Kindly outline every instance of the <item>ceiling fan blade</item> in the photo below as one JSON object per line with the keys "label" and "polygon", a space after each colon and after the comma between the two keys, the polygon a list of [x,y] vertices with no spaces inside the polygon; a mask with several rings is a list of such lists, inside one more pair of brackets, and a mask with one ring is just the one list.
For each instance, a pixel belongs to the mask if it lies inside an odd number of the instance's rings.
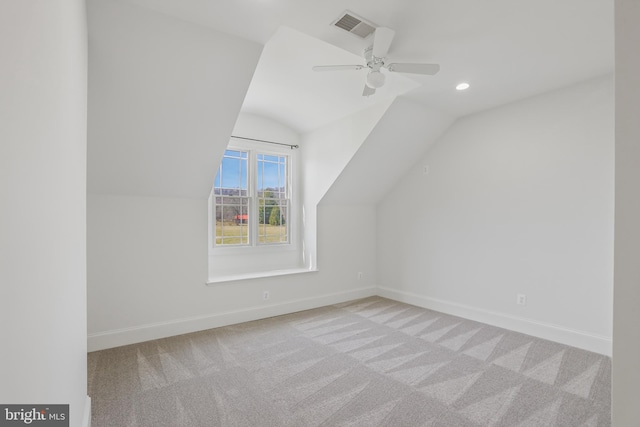
{"label": "ceiling fan blade", "polygon": [[386,57],[392,41],[395,35],[395,31],[385,27],[379,27],[375,29],[374,36],[373,49],[372,52],[373,56],[380,58]]}
{"label": "ceiling fan blade", "polygon": [[432,64],[410,63],[392,63],[384,66],[390,71],[395,72],[408,73],[412,74],[435,75],[439,71],[440,67],[438,64]]}
{"label": "ceiling fan blade", "polygon": [[371,88],[366,84],[365,83],[363,91],[362,96],[369,96],[375,94],[376,90],[375,88]]}
{"label": "ceiling fan blade", "polygon": [[328,65],[326,66],[313,66],[312,69],[314,71],[331,71],[352,70],[360,70],[366,67],[363,65]]}

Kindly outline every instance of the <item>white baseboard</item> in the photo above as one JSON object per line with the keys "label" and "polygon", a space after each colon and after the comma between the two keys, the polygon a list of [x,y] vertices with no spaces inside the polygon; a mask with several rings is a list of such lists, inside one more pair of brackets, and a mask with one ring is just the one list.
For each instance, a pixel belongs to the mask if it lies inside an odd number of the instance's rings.
{"label": "white baseboard", "polygon": [[367,287],[348,291],[295,300],[276,304],[260,306],[234,311],[189,318],[180,319],[102,332],[88,335],[88,352],[95,351],[162,338],[245,322],[311,309],[376,295],[377,287]]}
{"label": "white baseboard", "polygon": [[291,313],[376,295],[402,302],[430,309],[503,328],[610,356],[612,352],[612,338],[593,334],[531,319],[524,318],[415,294],[383,287],[367,287],[343,292],[255,307],[240,310],[150,324],[92,334],[88,335],[88,351],[95,351],[224,326]]}
{"label": "white baseboard", "polygon": [[82,421],[82,427],[90,427],[91,425],[91,398],[88,396],[86,396],[84,409]]}
{"label": "white baseboard", "polygon": [[545,339],[609,356],[612,354],[612,338],[593,334],[531,319],[523,318],[456,303],[383,287],[378,287],[378,296],[457,316]]}

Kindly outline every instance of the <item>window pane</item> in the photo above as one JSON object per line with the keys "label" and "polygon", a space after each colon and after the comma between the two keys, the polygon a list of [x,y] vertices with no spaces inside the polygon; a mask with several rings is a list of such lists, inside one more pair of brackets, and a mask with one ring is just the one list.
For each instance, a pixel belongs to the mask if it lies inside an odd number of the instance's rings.
{"label": "window pane", "polygon": [[226,150],[214,182],[214,187],[216,194],[229,195],[247,195],[248,185],[248,153],[231,150]]}
{"label": "window pane", "polygon": [[282,198],[287,191],[286,186],[287,181],[286,172],[286,162],[287,158],[284,156],[275,156],[263,154],[258,155],[257,174],[257,188],[260,196],[264,195],[260,193],[268,191],[274,194],[270,195],[264,197],[271,197]]}
{"label": "window pane", "polygon": [[217,197],[215,209],[216,215],[216,244],[221,245],[247,245],[249,242],[249,200],[245,197]]}
{"label": "window pane", "polygon": [[259,214],[258,239],[258,243],[262,244],[275,243],[288,243],[288,230],[287,223],[288,201],[275,199],[260,199]]}
{"label": "window pane", "polygon": [[246,168],[247,159],[243,159],[224,157],[222,161],[221,170],[220,168],[221,174],[220,187],[227,189],[247,189]]}
{"label": "window pane", "polygon": [[264,173],[264,164],[262,161],[258,160],[257,165],[256,178],[257,176],[257,187],[258,193],[261,193],[264,189],[263,183]]}

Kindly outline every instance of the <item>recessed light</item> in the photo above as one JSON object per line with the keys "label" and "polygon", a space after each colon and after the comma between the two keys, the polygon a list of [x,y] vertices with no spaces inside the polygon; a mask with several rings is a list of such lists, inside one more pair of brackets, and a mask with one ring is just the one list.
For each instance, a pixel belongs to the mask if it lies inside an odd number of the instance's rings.
{"label": "recessed light", "polygon": [[463,83],[459,83],[456,87],[456,90],[461,91],[468,89],[471,86],[468,83],[464,82]]}

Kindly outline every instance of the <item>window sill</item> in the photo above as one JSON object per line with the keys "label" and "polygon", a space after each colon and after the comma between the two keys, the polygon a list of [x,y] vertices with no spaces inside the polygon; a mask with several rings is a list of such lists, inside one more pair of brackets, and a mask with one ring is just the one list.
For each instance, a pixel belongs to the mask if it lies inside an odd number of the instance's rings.
{"label": "window sill", "polygon": [[314,269],[297,268],[293,269],[289,269],[265,271],[250,273],[226,275],[209,278],[208,282],[206,282],[206,286],[213,286],[224,283],[229,282],[253,279],[265,278],[289,275],[318,272],[320,270]]}

